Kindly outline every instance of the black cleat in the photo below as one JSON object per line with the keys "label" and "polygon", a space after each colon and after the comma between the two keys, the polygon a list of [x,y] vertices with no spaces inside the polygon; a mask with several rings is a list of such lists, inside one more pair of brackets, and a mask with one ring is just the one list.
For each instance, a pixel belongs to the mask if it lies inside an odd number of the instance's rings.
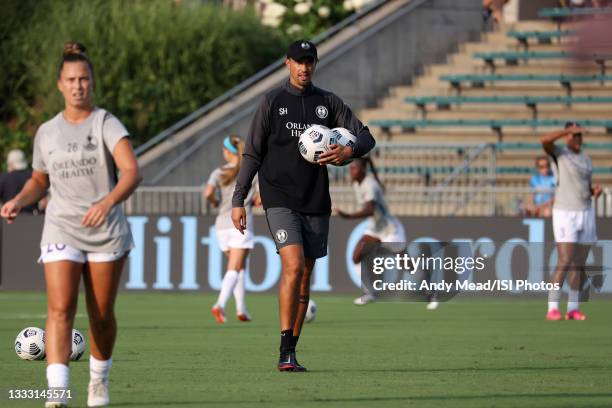
{"label": "black cleat", "polygon": [[304,372],[308,371],[306,367],[303,366],[298,362],[294,352],[294,358],[296,369],[295,371],[300,372]]}
{"label": "black cleat", "polygon": [[286,353],[281,353],[278,364],[278,370],[282,372],[305,372],[308,370],[297,362],[297,361],[295,352],[284,352]]}

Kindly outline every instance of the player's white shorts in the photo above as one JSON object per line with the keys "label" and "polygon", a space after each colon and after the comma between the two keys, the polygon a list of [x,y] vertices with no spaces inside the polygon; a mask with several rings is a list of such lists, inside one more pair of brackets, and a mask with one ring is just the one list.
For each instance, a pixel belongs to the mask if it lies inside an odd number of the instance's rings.
{"label": "player's white shorts", "polygon": [[554,237],[556,242],[578,243],[591,244],[597,242],[595,215],[594,209],[590,208],[585,210],[577,211],[558,209],[553,208],[552,216]]}
{"label": "player's white shorts", "polygon": [[394,227],[390,232],[378,232],[368,228],[365,230],[364,235],[368,235],[374,237],[378,239],[382,242],[387,242],[402,243],[406,242],[406,237],[404,228],[402,224],[397,219],[393,221]]}
{"label": "player's white shorts", "polygon": [[216,231],[218,243],[220,248],[223,252],[227,251],[233,248],[249,249],[253,249],[254,245],[254,236],[253,231],[248,229],[244,231],[244,235],[239,232],[236,228],[229,228],[225,229],[221,229]]}
{"label": "player's white shorts", "polygon": [[61,261],[70,261],[78,263],[93,262],[112,262],[121,258],[130,251],[113,252],[109,253],[95,252],[89,252],[80,250],[65,244],[48,244],[50,245],[41,246],[41,254],[38,260],[38,263],[47,263]]}

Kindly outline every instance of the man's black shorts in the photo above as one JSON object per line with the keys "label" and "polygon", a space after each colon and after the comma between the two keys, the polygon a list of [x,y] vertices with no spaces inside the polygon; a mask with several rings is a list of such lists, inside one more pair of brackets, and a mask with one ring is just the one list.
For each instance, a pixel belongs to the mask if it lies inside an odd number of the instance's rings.
{"label": "man's black shorts", "polygon": [[308,215],[297,212],[287,208],[279,207],[266,209],[266,217],[269,228],[278,250],[285,246],[293,244],[303,245],[305,257],[314,259],[323,257],[327,255],[327,247],[329,227],[329,215]]}

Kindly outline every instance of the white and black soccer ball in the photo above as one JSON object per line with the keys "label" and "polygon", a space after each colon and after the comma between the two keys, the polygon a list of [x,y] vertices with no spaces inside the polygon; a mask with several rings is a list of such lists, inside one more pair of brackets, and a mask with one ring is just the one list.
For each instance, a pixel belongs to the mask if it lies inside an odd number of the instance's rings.
{"label": "white and black soccer ball", "polygon": [[[345,128],[338,127],[331,130],[333,134],[337,144],[344,146],[349,146],[353,148],[353,151],[357,140],[356,136],[352,134],[349,130]],[[345,165],[350,163],[353,159],[349,159],[340,165]]]}
{"label": "white and black soccer ball", "polygon": [[71,353],[70,358],[71,361],[76,361],[81,358],[85,351],[85,341],[84,337],[80,331],[73,329],[72,332]]}
{"label": "white and black soccer ball", "polygon": [[316,316],[317,308],[316,304],[313,300],[309,300],[305,317],[305,322],[308,323],[313,322]]}
{"label": "white and black soccer ball", "polygon": [[43,329],[35,327],[27,327],[18,334],[15,340],[15,351],[20,358],[26,360],[43,360],[45,357],[45,332]]}
{"label": "white and black soccer ball", "polygon": [[331,150],[331,145],[336,144],[335,137],[330,129],[321,125],[313,125],[304,131],[299,138],[298,148],[303,158],[309,162],[315,164],[318,162],[320,155]]}

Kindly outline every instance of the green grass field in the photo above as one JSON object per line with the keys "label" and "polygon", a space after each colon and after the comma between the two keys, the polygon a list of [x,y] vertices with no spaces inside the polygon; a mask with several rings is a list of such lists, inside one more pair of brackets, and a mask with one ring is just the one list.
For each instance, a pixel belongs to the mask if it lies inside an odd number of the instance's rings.
{"label": "green grass field", "polygon": [[[436,311],[426,311],[423,303],[380,303],[361,307],[353,306],[349,297],[315,296],[318,306],[317,320],[306,326],[298,348],[300,362],[310,369],[309,374],[279,373],[275,370],[278,346],[277,305],[275,296],[251,296],[247,299],[255,321],[241,324],[232,318],[223,326],[216,326],[209,311],[214,296],[189,294],[124,294],[119,295],[117,310],[120,328],[111,377],[111,405],[119,407],[149,407],[168,406],[191,407],[281,407],[373,407],[612,407],[612,329],[610,314],[612,302],[596,301],[583,305],[590,320],[583,322],[547,322],[543,320],[545,304],[541,301],[455,301],[444,304]],[[44,327],[45,295],[32,293],[0,293],[0,406],[13,407],[43,406],[43,401],[8,401],[8,389],[43,389],[46,385],[43,361],[22,361],[14,354],[13,341],[19,330],[27,326]],[[87,352],[82,360],[71,364],[72,406],[85,406],[88,375]],[[85,333],[87,325],[84,305],[81,301],[75,326]]]}

